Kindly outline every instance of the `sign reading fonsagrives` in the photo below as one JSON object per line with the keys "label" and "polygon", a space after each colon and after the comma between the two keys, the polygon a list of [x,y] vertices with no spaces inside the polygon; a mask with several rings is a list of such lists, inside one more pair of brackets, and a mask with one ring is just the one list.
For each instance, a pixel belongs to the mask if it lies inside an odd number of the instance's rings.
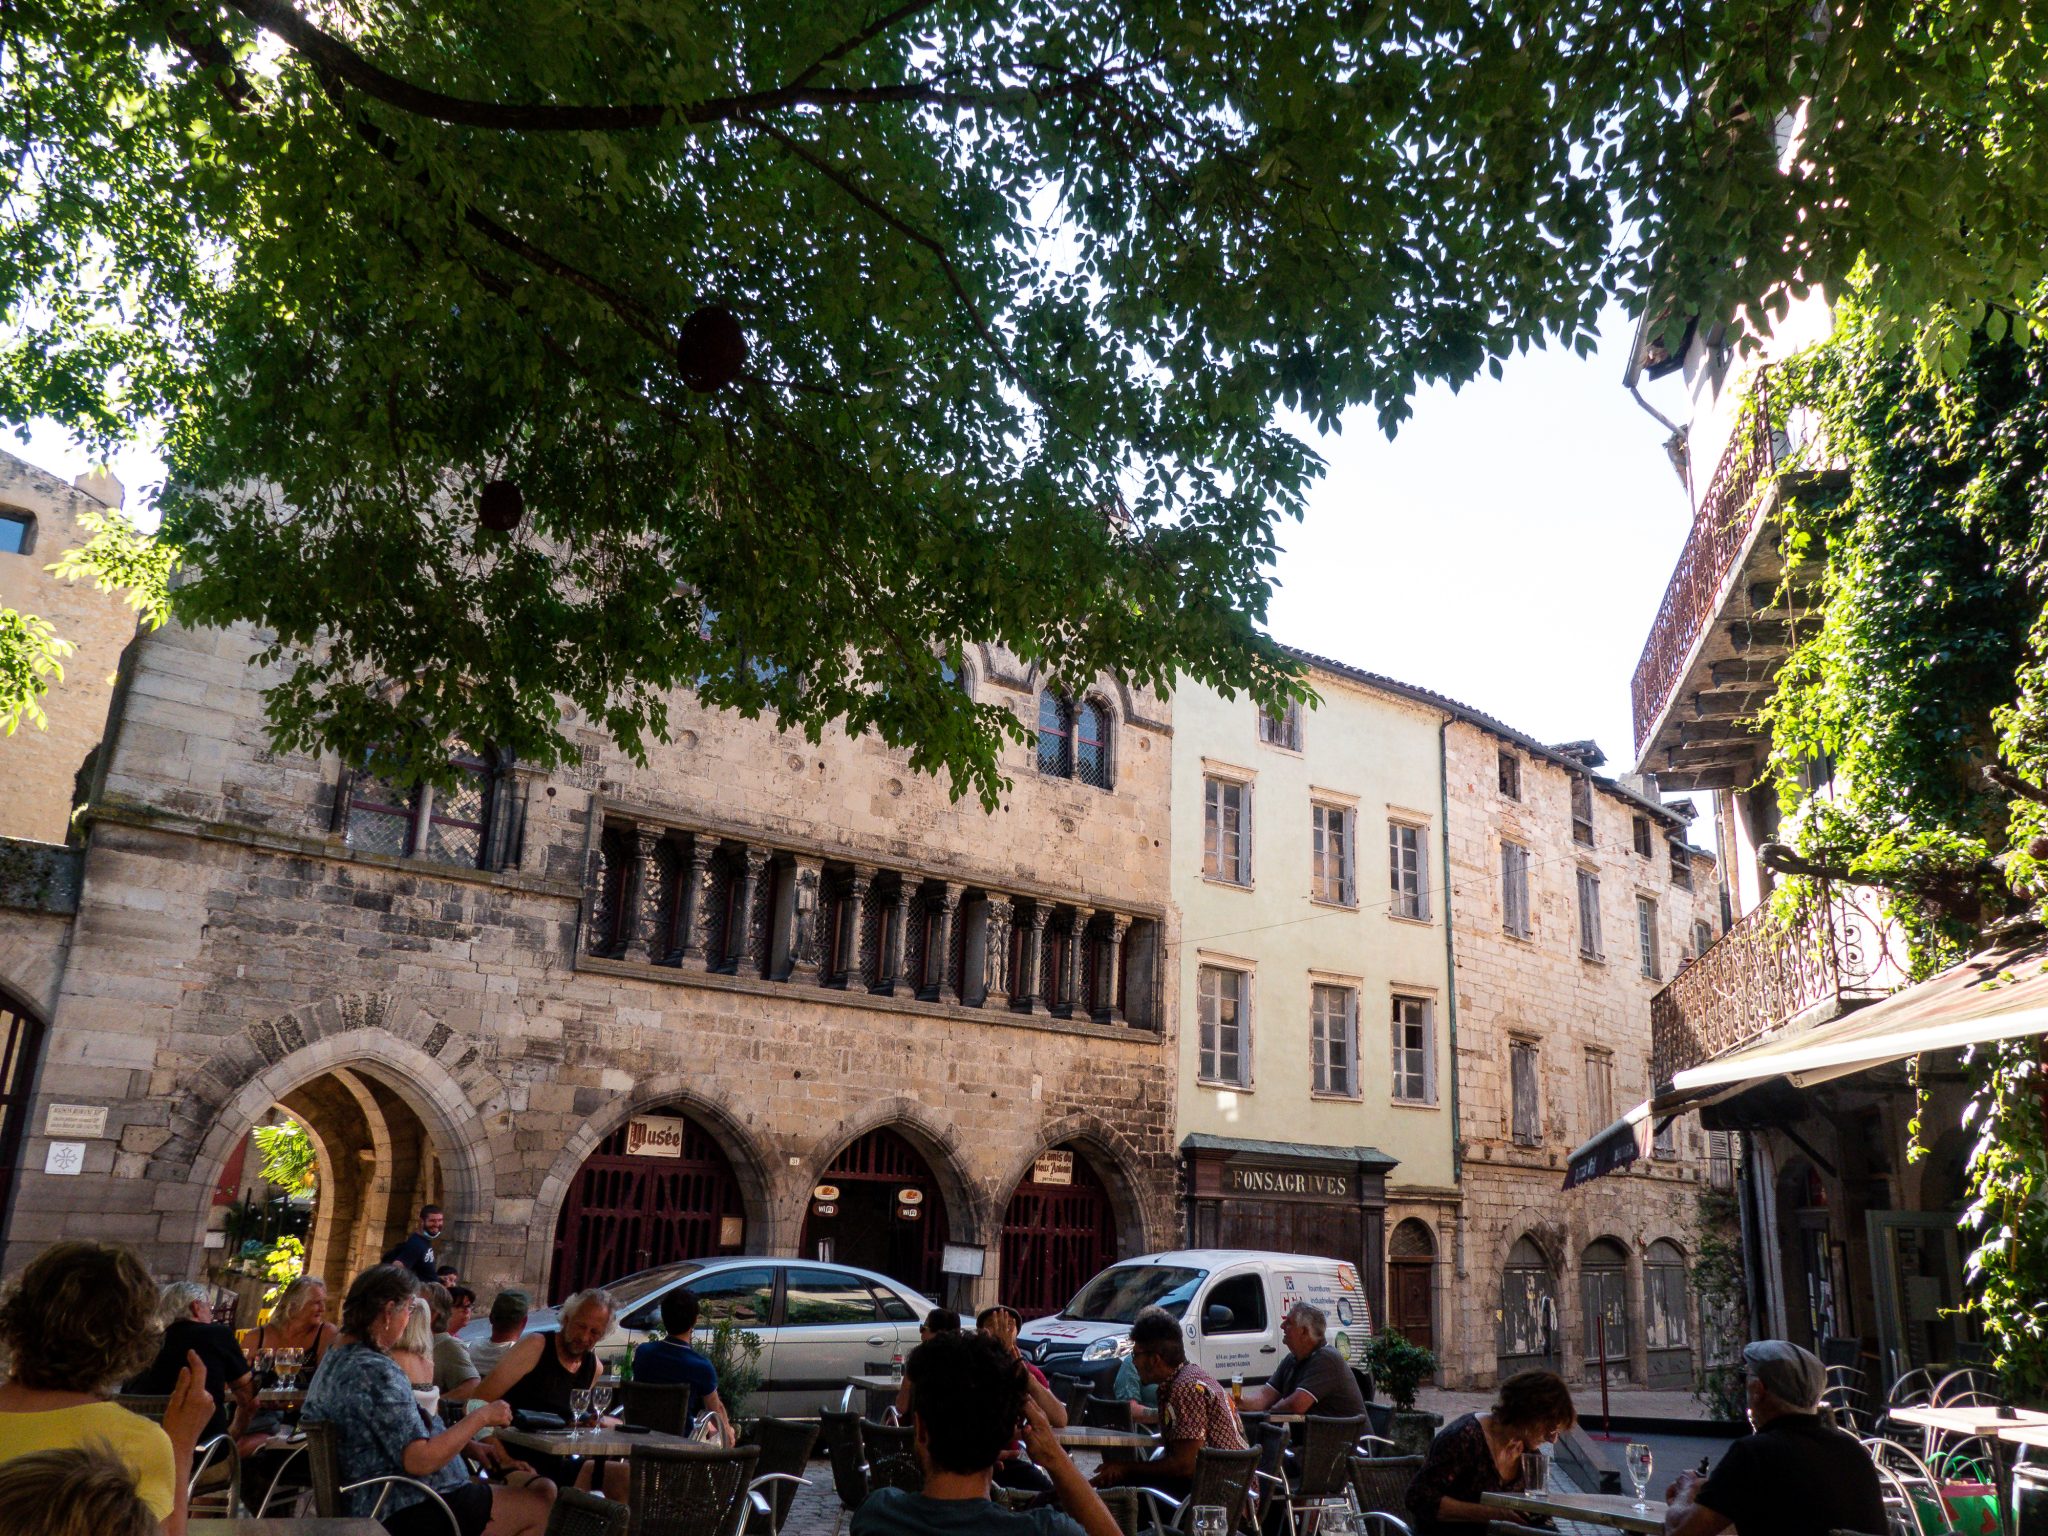
{"label": "sign reading fonsagrives", "polygon": [[1355,1175],[1345,1171],[1320,1171],[1231,1163],[1225,1167],[1225,1188],[1229,1193],[1285,1199],[1320,1200],[1351,1200],[1356,1196]]}
{"label": "sign reading fonsagrives", "polygon": [[680,1118],[660,1116],[635,1116],[628,1122],[625,1151],[627,1155],[679,1159],[682,1155],[686,1122]]}

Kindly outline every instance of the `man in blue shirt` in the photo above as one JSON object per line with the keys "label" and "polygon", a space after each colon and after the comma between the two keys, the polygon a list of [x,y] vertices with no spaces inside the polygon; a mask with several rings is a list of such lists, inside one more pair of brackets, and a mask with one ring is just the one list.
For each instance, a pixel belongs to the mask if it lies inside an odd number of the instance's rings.
{"label": "man in blue shirt", "polygon": [[694,1428],[699,1413],[713,1413],[728,1443],[732,1439],[729,1420],[718,1394],[718,1379],[715,1365],[693,1346],[692,1339],[699,1315],[699,1300],[690,1288],[681,1286],[664,1297],[661,1304],[662,1323],[668,1337],[640,1344],[633,1357],[634,1381],[655,1385],[682,1385],[691,1388],[685,1415],[685,1433]]}

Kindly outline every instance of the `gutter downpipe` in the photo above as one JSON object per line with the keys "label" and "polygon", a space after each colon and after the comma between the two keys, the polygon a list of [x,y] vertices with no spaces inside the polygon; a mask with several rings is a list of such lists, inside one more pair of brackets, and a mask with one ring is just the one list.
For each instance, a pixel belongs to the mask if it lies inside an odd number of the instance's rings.
{"label": "gutter downpipe", "polygon": [[[1462,1186],[1462,1141],[1459,1105],[1459,1076],[1457,1046],[1457,1005],[1453,918],[1452,914],[1447,733],[1453,717],[1446,715],[1441,722],[1439,736],[1440,768],[1443,911],[1446,957],[1446,1010],[1449,1063],[1449,1098],[1453,1183]],[[1459,1226],[1460,1239],[1459,1274],[1464,1274],[1462,1246],[1463,1222]]]}

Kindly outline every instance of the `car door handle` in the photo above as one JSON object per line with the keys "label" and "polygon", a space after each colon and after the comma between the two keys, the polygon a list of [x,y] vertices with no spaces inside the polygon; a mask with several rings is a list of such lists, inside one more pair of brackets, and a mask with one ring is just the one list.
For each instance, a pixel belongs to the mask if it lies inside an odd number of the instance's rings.
{"label": "car door handle", "polygon": [[872,1336],[866,1341],[870,1347],[879,1348],[889,1341],[880,1336]]}
{"label": "car door handle", "polygon": [[1277,1352],[1277,1346],[1269,1345],[1261,1347],[1259,1353],[1269,1355]]}

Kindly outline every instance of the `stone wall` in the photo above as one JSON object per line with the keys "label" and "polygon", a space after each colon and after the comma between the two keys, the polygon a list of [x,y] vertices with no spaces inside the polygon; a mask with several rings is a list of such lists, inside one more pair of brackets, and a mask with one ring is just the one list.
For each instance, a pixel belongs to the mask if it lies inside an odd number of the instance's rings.
{"label": "stone wall", "polygon": [[58,580],[44,568],[89,537],[79,524],[78,513],[120,506],[120,486],[108,476],[81,477],[92,490],[76,488],[0,450],[0,513],[28,514],[35,522],[31,546],[24,554],[0,553],[0,605],[43,618],[76,647],[42,701],[49,722],[43,729],[25,721],[11,736],[0,738],[0,778],[7,790],[0,798],[0,836],[56,843],[65,839],[79,768],[102,734],[122,649],[136,631],[136,616],[124,601],[82,584]]}
{"label": "stone wall", "polygon": [[[1114,789],[1044,778],[1013,748],[1013,787],[993,815],[909,770],[902,753],[828,731],[822,745],[674,699],[675,744],[636,766],[594,730],[580,730],[581,760],[549,774],[514,768],[500,783],[518,829],[503,869],[461,868],[351,847],[334,806],[340,764],[271,752],[264,743],[252,635],[169,628],[142,639],[90,826],[82,893],[36,1102],[36,1129],[50,1101],[107,1105],[109,1126],[75,1179],[41,1174],[45,1141],[31,1137],[2,1268],[61,1233],[88,1230],[138,1243],[166,1275],[200,1268],[213,1186],[250,1124],[324,1074],[401,1105],[431,1140],[454,1255],[470,1280],[544,1283],[558,1210],[583,1158],[635,1112],[676,1107],[713,1133],[744,1196],[749,1251],[793,1252],[818,1177],[840,1148],[873,1126],[894,1126],[932,1165],[954,1238],[987,1250],[978,1299],[995,1294],[1004,1206],[1040,1149],[1077,1144],[1109,1185],[1125,1250],[1163,1245],[1173,1232],[1171,1132],[1174,1013],[1168,975],[1156,1030],[601,959],[584,944],[599,815],[738,829],[742,836],[974,886],[1015,887],[1145,918],[1169,941],[1168,715],[1163,701],[1103,686],[1113,710]],[[1035,719],[1037,680],[999,653],[977,657],[968,686]],[[16,920],[0,913],[0,958]]]}
{"label": "stone wall", "polygon": [[[1593,780],[1594,844],[1588,848],[1573,839],[1570,770],[1473,723],[1453,724],[1448,738],[1463,1208],[1456,1240],[1449,1247],[1460,1347],[1446,1367],[1455,1386],[1489,1387],[1496,1380],[1503,1269],[1516,1241],[1528,1235],[1552,1266],[1558,1315],[1558,1352],[1567,1379],[1585,1381],[1590,1332],[1582,1299],[1582,1255],[1599,1238],[1613,1239],[1626,1251],[1631,1377],[1639,1383],[1652,1373],[1644,1342],[1644,1261],[1652,1242],[1667,1241],[1692,1258],[1699,1197],[1707,1176],[1706,1137],[1690,1114],[1676,1124],[1674,1156],[1641,1158],[1632,1168],[1569,1191],[1561,1188],[1570,1151],[1648,1095],[1651,997],[1691,954],[1695,921],[1718,925],[1715,867],[1709,854],[1693,849],[1690,891],[1673,882],[1667,838],[1681,826],[1605,780]],[[1511,1122],[1510,1049],[1517,1038],[1538,1048],[1540,1124],[1535,1146],[1516,1143]],[[1501,844],[1504,837],[1529,850],[1530,938],[1512,937],[1504,929]],[[1599,871],[1605,959],[1582,958],[1578,931],[1576,870]],[[1659,975],[1645,977],[1637,937],[1637,896],[1657,902]],[[1589,1102],[1588,1051],[1610,1053],[1613,1103],[1606,1119]],[[1519,766],[1521,798],[1500,792],[1500,752],[1512,751]],[[1651,855],[1635,852],[1634,823],[1645,814],[1652,820]]]}

